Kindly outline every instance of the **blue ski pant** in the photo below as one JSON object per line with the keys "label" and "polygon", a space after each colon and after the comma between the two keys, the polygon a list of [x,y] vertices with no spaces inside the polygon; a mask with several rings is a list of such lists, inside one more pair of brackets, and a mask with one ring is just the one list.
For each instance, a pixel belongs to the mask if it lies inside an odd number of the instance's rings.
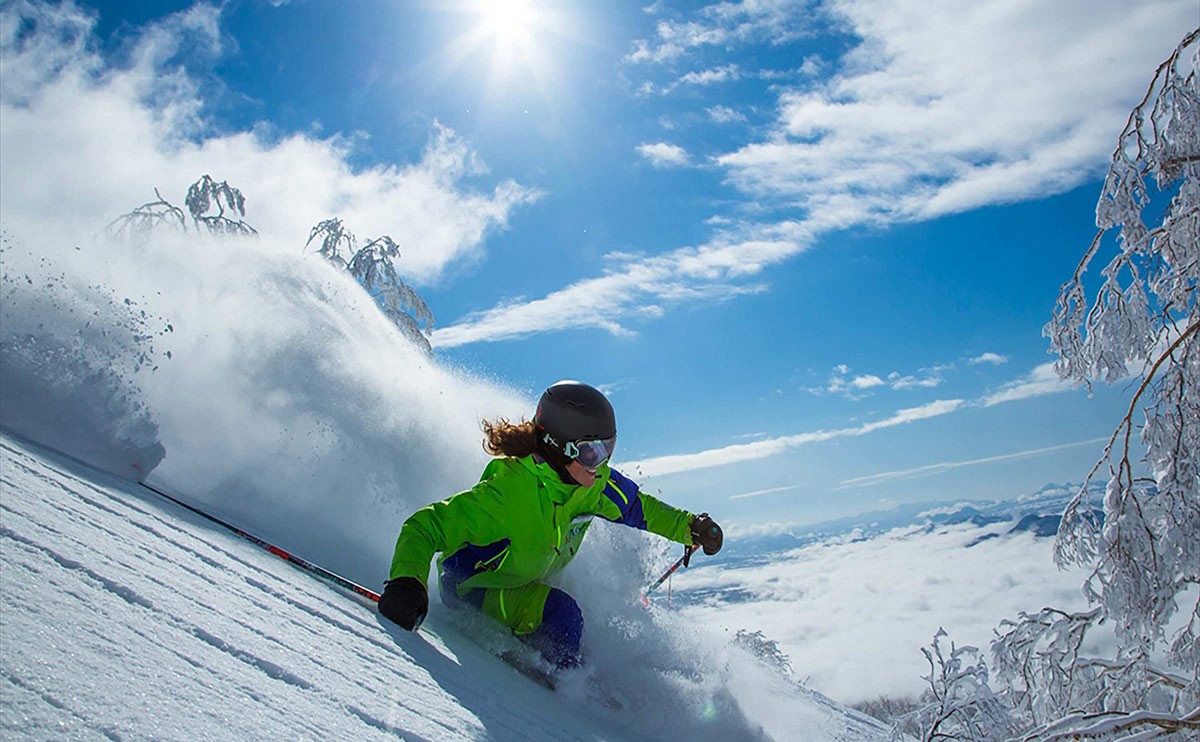
{"label": "blue ski pant", "polygon": [[455,554],[443,561],[439,582],[443,603],[451,608],[474,607],[509,627],[519,639],[539,651],[546,660],[561,670],[580,665],[583,627],[582,613],[576,601],[566,592],[540,583],[533,583],[515,588],[483,588],[471,590],[460,597],[457,586],[475,573],[474,566],[479,563],[472,556]]}

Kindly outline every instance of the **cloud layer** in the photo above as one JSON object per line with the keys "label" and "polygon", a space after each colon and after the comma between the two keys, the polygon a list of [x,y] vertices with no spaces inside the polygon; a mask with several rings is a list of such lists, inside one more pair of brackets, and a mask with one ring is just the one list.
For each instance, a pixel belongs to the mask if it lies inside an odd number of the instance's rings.
{"label": "cloud layer", "polygon": [[872,475],[847,479],[839,483],[838,489],[853,486],[860,487],[869,486],[896,479],[911,478],[933,475],[954,469],[989,463],[1018,460],[1075,447],[1095,444],[1108,441],[1108,436],[1071,443],[1048,447],[969,460],[937,463],[903,470],[884,472]]}
{"label": "cloud layer", "polygon": [[683,616],[700,624],[763,632],[788,655],[797,674],[807,685],[845,703],[857,703],[883,696],[915,698],[925,688],[920,676],[929,672],[920,650],[942,626],[959,645],[975,645],[986,652],[999,620],[1052,605],[1069,610],[1086,606],[1079,589],[1084,576],[1082,570],[1059,571],[1052,562],[1052,539],[1035,540],[1030,534],[997,537],[967,547],[985,533],[1001,533],[1012,526],[1007,522],[986,530],[964,525],[927,533],[918,528],[900,529],[869,540],[816,544],[743,569],[694,567],[675,576],[675,590],[723,590],[738,594],[737,603],[714,602],[682,609]]}

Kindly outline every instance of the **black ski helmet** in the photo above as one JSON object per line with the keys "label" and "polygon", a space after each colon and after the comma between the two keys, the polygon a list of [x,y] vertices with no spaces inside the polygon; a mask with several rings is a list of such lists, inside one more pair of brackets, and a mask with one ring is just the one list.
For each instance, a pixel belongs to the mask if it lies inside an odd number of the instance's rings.
{"label": "black ski helmet", "polygon": [[551,385],[540,398],[534,420],[540,442],[561,456],[565,444],[571,441],[600,440],[616,437],[615,413],[611,404],[601,391],[580,381],[564,380]]}

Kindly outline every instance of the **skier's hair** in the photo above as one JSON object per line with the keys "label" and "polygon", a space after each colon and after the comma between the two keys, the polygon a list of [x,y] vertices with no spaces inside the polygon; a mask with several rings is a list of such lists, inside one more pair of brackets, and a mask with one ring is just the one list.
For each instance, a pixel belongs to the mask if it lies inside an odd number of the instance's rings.
{"label": "skier's hair", "polygon": [[538,447],[534,421],[524,419],[515,424],[502,417],[494,421],[482,420],[482,426],[485,436],[483,447],[486,452],[493,456],[523,457],[535,453]]}

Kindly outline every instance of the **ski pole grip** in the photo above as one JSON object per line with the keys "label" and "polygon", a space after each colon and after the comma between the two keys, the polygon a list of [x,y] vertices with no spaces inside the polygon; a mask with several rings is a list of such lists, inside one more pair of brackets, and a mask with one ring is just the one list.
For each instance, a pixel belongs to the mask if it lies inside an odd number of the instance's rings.
{"label": "ski pole grip", "polygon": [[694,544],[689,546],[685,546],[685,550],[683,560],[683,567],[686,568],[690,565],[690,558],[693,553],[699,548],[699,544]]}

